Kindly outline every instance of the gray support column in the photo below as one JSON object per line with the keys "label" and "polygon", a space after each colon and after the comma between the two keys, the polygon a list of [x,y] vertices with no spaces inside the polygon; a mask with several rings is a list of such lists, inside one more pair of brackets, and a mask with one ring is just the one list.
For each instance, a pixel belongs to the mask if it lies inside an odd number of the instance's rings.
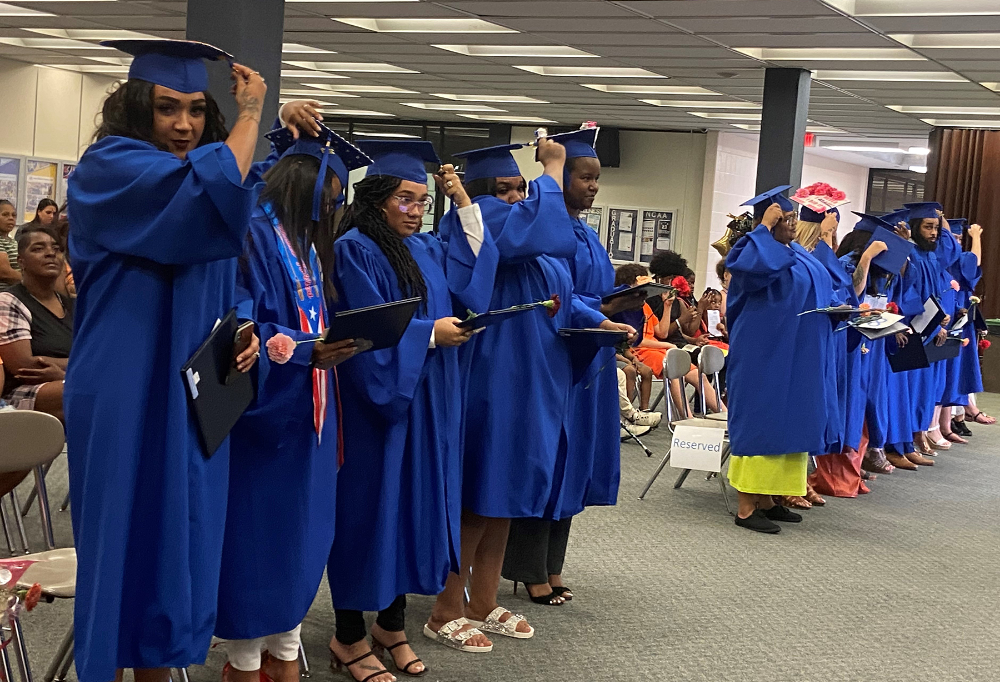
{"label": "gray support column", "polygon": [[777,186],[788,184],[798,187],[801,179],[811,80],[809,71],[796,68],[766,68],[756,183],[756,192],[763,192]]}
{"label": "gray support column", "polygon": [[[188,39],[210,43],[234,55],[237,61],[258,71],[265,78],[268,88],[261,123],[262,132],[269,130],[277,113],[280,81],[284,9],[284,0],[187,0],[187,19],[186,34]],[[210,88],[230,126],[235,120],[237,110],[232,97],[228,94],[231,84],[228,67],[224,62],[209,64]],[[269,146],[261,135],[257,148],[258,159],[266,156]]]}

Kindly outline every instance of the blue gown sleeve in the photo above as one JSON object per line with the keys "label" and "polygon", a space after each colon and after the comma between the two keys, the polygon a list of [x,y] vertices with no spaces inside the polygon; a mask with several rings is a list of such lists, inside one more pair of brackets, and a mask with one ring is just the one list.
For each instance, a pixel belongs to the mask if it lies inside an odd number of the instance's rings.
{"label": "blue gown sleeve", "polygon": [[252,185],[243,181],[235,158],[229,148],[221,143],[208,144],[191,151],[184,161],[145,142],[123,137],[107,137],[90,146],[74,172],[70,195],[70,212],[75,218],[75,238],[89,240],[108,252],[139,257],[166,265],[205,263],[238,256],[242,252],[253,203]]}
{"label": "blue gown sleeve", "polygon": [[[369,403],[390,419],[400,418],[406,411],[416,389],[428,351],[434,321],[413,317],[397,347],[362,353],[344,363],[345,368],[350,364],[350,372],[363,379],[357,383],[360,393]],[[340,239],[335,243],[336,271],[343,307],[353,309],[392,302],[388,280],[378,274],[384,274],[382,265],[366,247],[350,239]]]}
{"label": "blue gown sleeve", "polygon": [[[248,174],[246,182],[254,186],[264,182],[263,175],[275,165],[280,158],[280,156],[273,143],[270,146],[270,151],[267,157],[262,161],[253,163]],[[283,127],[279,119],[276,118],[272,126],[271,131],[276,130]]]}
{"label": "blue gown sleeve", "polygon": [[[473,253],[454,207],[446,216],[452,216],[447,240],[441,239],[439,243],[445,254],[443,266],[451,293],[464,308],[478,314],[488,311],[492,296],[499,256],[497,248],[488,229],[484,229],[483,241],[478,256]],[[431,235],[414,235],[414,238],[438,239]]]}
{"label": "blue gown sleeve", "polygon": [[777,242],[766,226],[760,225],[734,246],[727,257],[726,264],[741,291],[749,293],[766,288],[794,265],[796,260],[792,250]]}
{"label": "blue gown sleeve", "polygon": [[958,281],[963,290],[971,291],[974,290],[982,276],[982,270],[974,254],[965,251],[959,258],[950,270],[956,281]]}
{"label": "blue gown sleeve", "polygon": [[527,198],[511,206],[494,197],[485,198],[480,204],[487,227],[493,235],[503,263],[525,262],[544,255],[556,258],[573,258],[577,247],[571,223],[568,221],[563,194],[556,180],[545,174],[530,183]]}
{"label": "blue gown sleeve", "polygon": [[[832,277],[834,290],[840,290],[846,288],[853,290],[853,282],[844,265],[837,257],[835,253],[827,243],[821,240],[814,249],[813,255],[826,269]],[[850,296],[847,300],[842,302],[850,303]]]}
{"label": "blue gown sleeve", "polygon": [[600,299],[596,299],[596,308],[594,298],[574,293],[571,300],[571,326],[578,329],[599,327],[601,323],[607,319],[599,310],[600,306]]}

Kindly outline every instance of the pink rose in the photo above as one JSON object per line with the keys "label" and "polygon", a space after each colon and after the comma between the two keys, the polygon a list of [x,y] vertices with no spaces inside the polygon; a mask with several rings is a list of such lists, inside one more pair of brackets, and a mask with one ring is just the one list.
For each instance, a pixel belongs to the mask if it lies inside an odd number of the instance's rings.
{"label": "pink rose", "polygon": [[950,285],[950,286],[954,291],[958,292],[961,288],[959,284],[956,280],[951,280]]}
{"label": "pink rose", "polygon": [[290,337],[284,334],[279,333],[267,340],[266,345],[267,353],[270,360],[278,364],[285,364],[291,359],[296,347],[295,341]]}
{"label": "pink rose", "polygon": [[795,192],[795,197],[803,199],[810,196],[809,190],[806,188],[801,188]]}
{"label": "pink rose", "polygon": [[836,190],[830,195],[833,200],[838,201],[842,201],[846,199],[846,193],[840,190]]}

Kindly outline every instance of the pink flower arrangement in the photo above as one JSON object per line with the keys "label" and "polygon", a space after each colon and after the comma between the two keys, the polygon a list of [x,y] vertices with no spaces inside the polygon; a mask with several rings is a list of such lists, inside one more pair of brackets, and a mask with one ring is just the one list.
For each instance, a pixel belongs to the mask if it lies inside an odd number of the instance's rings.
{"label": "pink flower arrangement", "polygon": [[812,185],[801,188],[795,192],[795,197],[801,199],[805,199],[811,196],[827,197],[834,201],[842,201],[846,199],[846,193],[833,187],[827,183],[817,182]]}
{"label": "pink flower arrangement", "polygon": [[270,360],[278,364],[285,364],[291,359],[296,347],[295,341],[290,337],[284,334],[279,333],[267,340],[266,345],[267,354]]}

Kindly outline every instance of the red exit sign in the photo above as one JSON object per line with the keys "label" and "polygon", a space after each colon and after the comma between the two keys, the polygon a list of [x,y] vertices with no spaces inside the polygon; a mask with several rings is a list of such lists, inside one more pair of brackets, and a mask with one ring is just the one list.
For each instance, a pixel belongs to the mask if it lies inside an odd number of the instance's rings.
{"label": "red exit sign", "polygon": [[808,133],[808,131],[805,135],[804,144],[807,147],[811,147],[815,146],[816,136],[815,138],[815,133]]}

